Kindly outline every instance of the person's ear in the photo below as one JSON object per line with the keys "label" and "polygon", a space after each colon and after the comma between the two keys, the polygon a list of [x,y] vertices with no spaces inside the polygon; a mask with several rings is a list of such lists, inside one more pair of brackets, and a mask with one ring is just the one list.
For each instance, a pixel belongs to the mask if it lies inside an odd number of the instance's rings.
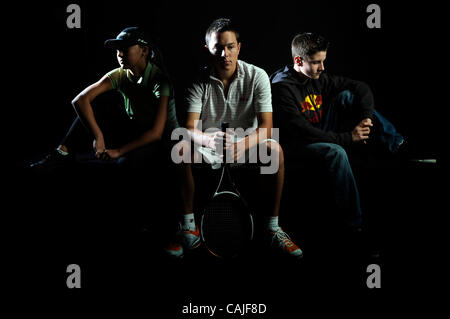
{"label": "person's ear", "polygon": [[142,49],[142,54],[146,57],[148,57],[149,53],[149,51],[150,51],[148,46],[143,46],[141,47]]}
{"label": "person's ear", "polygon": [[299,56],[295,56],[294,59],[294,63],[299,66],[302,66],[303,64],[303,59]]}

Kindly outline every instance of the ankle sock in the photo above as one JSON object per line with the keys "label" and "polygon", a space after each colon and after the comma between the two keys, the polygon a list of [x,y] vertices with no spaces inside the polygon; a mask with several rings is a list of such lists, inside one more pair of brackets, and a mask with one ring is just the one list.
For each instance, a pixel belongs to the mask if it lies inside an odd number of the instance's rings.
{"label": "ankle sock", "polygon": [[271,232],[275,232],[280,228],[278,224],[278,216],[270,216],[266,218],[266,230],[270,231]]}
{"label": "ankle sock", "polygon": [[191,230],[195,230],[196,228],[195,220],[194,215],[193,213],[191,213],[183,215],[182,228],[184,229]]}

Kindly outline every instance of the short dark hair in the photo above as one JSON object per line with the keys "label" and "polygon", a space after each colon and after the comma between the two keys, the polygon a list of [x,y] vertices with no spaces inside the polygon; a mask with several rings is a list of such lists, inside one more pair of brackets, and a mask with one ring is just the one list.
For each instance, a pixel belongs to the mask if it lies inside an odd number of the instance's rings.
{"label": "short dark hair", "polygon": [[226,18],[220,18],[215,20],[214,20],[207,29],[205,37],[206,45],[209,45],[210,38],[212,33],[217,32],[222,33],[228,31],[234,32],[236,36],[237,42],[239,42],[239,33],[237,29],[230,19]]}
{"label": "short dark hair", "polygon": [[307,57],[312,55],[320,51],[327,51],[329,45],[329,41],[322,36],[318,34],[314,33],[302,33],[296,35],[292,41],[291,47],[292,53],[292,58],[299,56],[304,59]]}

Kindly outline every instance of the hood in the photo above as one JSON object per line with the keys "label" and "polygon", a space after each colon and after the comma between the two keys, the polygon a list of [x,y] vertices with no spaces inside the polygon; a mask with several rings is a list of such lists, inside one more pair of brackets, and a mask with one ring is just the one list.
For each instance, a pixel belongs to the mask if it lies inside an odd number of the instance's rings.
{"label": "hood", "polygon": [[297,85],[301,85],[292,66],[285,66],[285,67],[277,71],[270,76],[271,83],[273,84],[282,82]]}

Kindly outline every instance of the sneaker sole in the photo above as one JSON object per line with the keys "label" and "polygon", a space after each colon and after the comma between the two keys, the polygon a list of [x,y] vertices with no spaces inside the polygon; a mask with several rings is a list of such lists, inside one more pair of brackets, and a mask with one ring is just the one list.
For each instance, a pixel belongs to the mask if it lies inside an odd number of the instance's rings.
{"label": "sneaker sole", "polygon": [[189,249],[187,250],[192,250],[198,248],[201,244],[201,242],[199,238],[198,242],[196,242],[193,246],[187,247],[187,246],[183,248]]}

